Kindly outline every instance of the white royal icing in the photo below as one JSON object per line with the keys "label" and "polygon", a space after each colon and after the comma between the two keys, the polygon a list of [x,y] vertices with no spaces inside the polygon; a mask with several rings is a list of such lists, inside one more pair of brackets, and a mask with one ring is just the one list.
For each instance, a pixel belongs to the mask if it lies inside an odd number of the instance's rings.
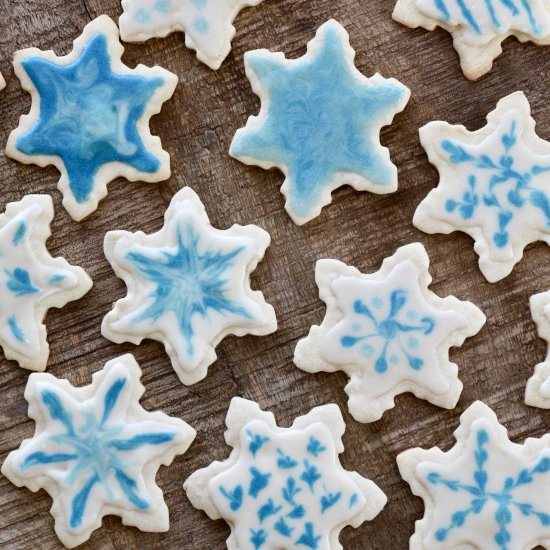
{"label": "white royal icing", "polygon": [[550,0],[398,0],[392,17],[397,21],[412,28],[421,27],[431,31],[440,26],[452,34],[454,47],[459,54],[463,71],[467,77],[474,80],[491,70],[494,59],[502,53],[502,42],[511,35],[516,36],[522,42],[531,41],[539,45],[550,45]]}
{"label": "white royal icing", "polygon": [[0,317],[0,343],[7,358],[16,360],[22,368],[39,371],[45,370],[49,355],[46,328],[43,321],[48,309],[53,307],[60,308],[71,301],[78,300],[92,288],[92,281],[82,268],[71,266],[64,258],[52,258],[46,248],[46,241],[50,235],[50,224],[54,216],[53,203],[50,195],[28,195],[18,202],[9,203],[4,214],[0,215],[0,294],[1,298]]}
{"label": "white royal icing", "polygon": [[175,456],[185,453],[195,437],[195,431],[183,421],[160,412],[148,412],[138,403],[145,389],[140,382],[141,370],[132,355],[124,355],[107,363],[104,369],[93,375],[92,384],[81,388],[74,387],[67,381],[45,374],[34,374],[30,376],[25,393],[29,406],[29,417],[37,423],[34,437],[23,441],[18,449],[9,454],[2,466],[2,473],[16,486],[25,486],[34,492],[44,488],[53,499],[51,512],[55,519],[55,530],[62,543],[69,548],[84,543],[101,524],[103,517],[110,514],[120,516],[124,524],[134,526],[144,531],[167,531],[169,526],[168,510],[161,490],[156,484],[155,477],[160,466],[170,464]]}
{"label": "white royal icing", "polygon": [[508,276],[522,257],[524,249],[529,243],[540,240],[550,244],[550,143],[539,138],[535,132],[535,120],[531,117],[529,102],[523,93],[517,92],[499,101],[496,109],[487,116],[487,126],[471,133],[463,126],[454,126],[442,121],[431,122],[419,130],[421,141],[431,163],[438,169],[440,176],[439,185],[419,204],[413,219],[414,225],[425,232],[449,234],[454,231],[463,231],[474,239],[474,249],[478,255],[480,270],[490,283]]}
{"label": "white royal icing", "polygon": [[465,339],[478,333],[486,320],[483,314],[473,303],[461,301],[452,296],[442,299],[428,289],[430,282],[428,255],[420,242],[399,248],[393,256],[386,259],[378,272],[366,276],[356,269],[336,260],[319,260],[316,267],[316,280],[321,298],[327,305],[326,315],[321,325],[312,327],[308,336],[299,342],[295,351],[294,362],[300,369],[311,372],[344,370],[351,379],[345,390],[349,397],[349,410],[357,421],[370,422],[380,419],[384,412],[394,406],[394,397],[408,391],[441,407],[454,408],[462,391],[457,365],[449,361],[449,347],[462,345]]}
{"label": "white royal icing", "polygon": [[[528,405],[545,409],[550,409],[550,348],[548,346],[547,355],[544,361],[536,365],[534,373],[527,383],[525,400]],[[536,324],[538,335],[547,342],[550,347],[550,291],[547,291],[531,296],[530,301],[530,305],[532,317]]]}
{"label": "white royal icing", "polygon": [[122,0],[123,13],[119,21],[122,39],[128,42],[142,42],[154,37],[164,37],[175,31],[184,31],[186,47],[196,51],[198,59],[216,71],[231,51],[231,42],[236,32],[233,22],[240,11],[245,7],[258,5],[262,0]]}
{"label": "white royal icing", "polygon": [[204,207],[199,198],[190,188],[184,188],[174,196],[166,212],[164,228],[152,235],[114,231],[107,233],[105,240],[105,254],[117,275],[124,280],[128,288],[128,297],[118,301],[103,321],[102,332],[104,336],[118,343],[126,341],[139,344],[144,337],[162,341],[183,384],[192,384],[206,377],[208,366],[216,360],[215,346],[228,334],[242,336],[246,334],[263,335],[275,332],[277,325],[274,310],[264,299],[262,293],[250,289],[250,276],[263,256],[270,242],[268,233],[255,225],[243,226],[236,225],[226,230],[218,230],[211,226]]}
{"label": "white royal icing", "polygon": [[295,420],[291,428],[277,428],[273,415],[262,411],[256,403],[235,397],[228,410],[226,440],[233,450],[229,458],[196,472],[185,482],[184,487],[193,506],[206,512],[211,519],[223,518],[231,525],[232,533],[227,542],[228,548],[235,550],[272,550],[296,548],[306,548],[322,550],[337,550],[341,548],[338,538],[341,529],[348,525],[356,527],[378,515],[386,503],[386,497],[374,483],[355,472],[344,470],[337,456],[343,451],[342,436],[346,428],[337,405],[327,405],[315,408],[308,414]]}
{"label": "white royal icing", "polygon": [[425,512],[423,519],[418,521],[409,546],[411,550],[437,550],[465,548],[476,550],[494,550],[531,549],[540,545],[546,548],[550,542],[550,493],[547,489],[550,476],[550,440],[548,434],[539,439],[527,439],[523,445],[510,442],[507,432],[490,408],[478,401],[462,415],[460,425],[455,433],[456,445],[445,453],[436,447],[428,450],[416,448],[401,453],[397,459],[401,476],[410,486],[413,493],[424,500]]}

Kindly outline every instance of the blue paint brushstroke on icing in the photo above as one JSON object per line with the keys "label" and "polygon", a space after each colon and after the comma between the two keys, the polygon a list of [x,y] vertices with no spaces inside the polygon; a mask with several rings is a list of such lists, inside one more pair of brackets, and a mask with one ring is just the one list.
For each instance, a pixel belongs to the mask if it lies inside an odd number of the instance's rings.
{"label": "blue paint brushstroke on icing", "polygon": [[148,501],[140,496],[138,482],[125,472],[132,464],[130,452],[145,446],[166,444],[174,440],[175,433],[169,431],[156,433],[139,433],[127,439],[119,439],[124,427],[122,423],[107,425],[118,402],[127,385],[127,378],[121,377],[112,383],[105,394],[99,421],[94,413],[84,413],[85,421],[82,426],[75,426],[72,415],[65,407],[61,398],[55,391],[48,389],[42,391],[40,398],[52,419],[64,425],[65,433],[51,436],[52,441],[72,449],[71,452],[48,453],[44,451],[37,451],[27,456],[20,465],[21,470],[25,471],[36,466],[48,464],[74,463],[66,479],[68,485],[82,485],[72,500],[69,524],[72,529],[78,528],[82,523],[88,500],[93,489],[98,484],[102,485],[111,499],[114,494],[110,486],[113,476],[121,491],[128,501],[138,509],[144,510],[149,507]]}
{"label": "blue paint brushstroke on icing", "polygon": [[62,274],[57,274],[50,277],[47,282],[50,285],[55,285],[59,283],[65,279],[66,277],[66,275]]}
{"label": "blue paint brushstroke on icing", "polygon": [[111,162],[120,162],[145,173],[155,173],[160,167],[160,161],[146,150],[137,130],[137,125],[154,93],[163,83],[163,79],[138,76],[119,75],[112,72],[106,35],[99,33],[90,40],[76,61],[68,65],[56,64],[38,57],[29,57],[23,60],[22,65],[40,95],[40,116],[32,128],[17,140],[17,149],[30,156],[40,155],[57,156],[63,160],[68,176],[70,190],[77,202],[84,203],[89,199],[94,189],[96,175],[101,167]]}
{"label": "blue paint brushstroke on icing", "polygon": [[465,493],[471,498],[468,506],[452,513],[449,524],[435,531],[435,539],[439,542],[445,542],[451,533],[465,527],[469,518],[481,514],[490,504],[494,504],[496,508],[493,518],[496,524],[494,540],[500,550],[510,550],[513,546],[512,534],[509,529],[514,520],[515,513],[519,513],[524,517],[530,517],[538,520],[542,526],[550,526],[550,514],[537,510],[530,502],[518,501],[513,493],[517,488],[532,484],[537,476],[550,473],[550,458],[546,457],[540,459],[532,469],[523,469],[514,476],[506,478],[501,489],[497,491],[488,489],[492,470],[491,455],[487,447],[490,441],[489,432],[480,429],[475,435],[476,439],[476,446],[473,458],[475,469],[473,475],[473,483],[465,483],[459,480],[447,478],[436,472],[429,473],[427,477],[428,483],[434,486],[442,486],[454,493]]}
{"label": "blue paint brushstroke on icing", "polygon": [[[423,368],[424,360],[413,352],[420,346],[417,339],[411,338],[404,344],[400,337],[405,334],[416,333],[419,337],[431,334],[435,328],[436,322],[432,317],[424,316],[414,323],[405,321],[404,316],[407,320],[412,317],[416,318],[413,310],[406,312],[405,307],[408,301],[408,292],[401,289],[395,289],[390,294],[389,299],[385,301],[379,296],[373,302],[373,306],[379,313],[375,313],[361,298],[354,301],[353,308],[355,313],[368,322],[369,329],[358,334],[346,335],[341,338],[340,342],[343,348],[351,348],[357,345],[361,345],[363,354],[367,357],[374,357],[376,352],[371,343],[376,342],[381,343],[381,349],[374,362],[375,371],[382,374],[388,371],[390,362],[394,364],[399,364],[403,358],[410,368],[417,371]],[[384,316],[380,315],[381,309],[386,302],[388,305],[387,312]],[[360,325],[356,327],[361,332]]]}
{"label": "blue paint brushstroke on icing", "polygon": [[324,43],[313,59],[285,65],[262,53],[250,55],[246,62],[257,76],[270,99],[268,113],[260,129],[240,131],[231,145],[231,154],[239,158],[250,158],[260,161],[274,162],[287,168],[288,208],[301,216],[309,216],[318,204],[323,193],[332,183],[337,174],[354,173],[381,187],[392,185],[395,171],[390,162],[375,150],[378,136],[374,134],[377,122],[383,114],[397,106],[405,93],[403,87],[388,82],[367,86],[359,84],[354,67],[347,61],[345,46],[336,28],[327,27]]}
{"label": "blue paint brushstroke on icing", "polygon": [[26,234],[27,226],[25,221],[21,221],[18,226],[16,231],[12,239],[12,242],[13,246],[17,247],[21,242]]}
{"label": "blue paint brushstroke on icing", "polygon": [[237,511],[242,507],[244,493],[241,485],[237,485],[232,491],[229,491],[223,487],[220,487],[220,491],[223,496],[229,501],[230,509],[233,511]]}
{"label": "blue paint brushstroke on icing", "polygon": [[32,284],[31,277],[28,271],[22,268],[16,268],[12,271],[4,270],[8,280],[7,283],[7,288],[18,297],[40,292],[41,291]]}
{"label": "blue paint brushstroke on icing", "polygon": [[28,342],[22,329],[19,325],[14,314],[8,318],[8,325],[10,330],[12,334],[19,342],[27,344]]}
{"label": "blue paint brushstroke on icing", "polygon": [[[451,14],[449,6],[453,3],[457,6],[465,22],[478,35],[484,34],[481,27],[482,22],[477,19],[472,10],[477,4],[479,0],[433,0],[435,6],[441,14],[441,20],[446,23],[449,23],[451,19]],[[521,10],[513,0],[484,0],[484,4],[491,21],[492,27],[498,31],[501,27],[499,16],[502,12],[501,6],[508,10],[513,17],[517,17],[522,14]],[[518,0],[528,18],[531,29],[534,34],[540,34],[541,30],[528,0]]]}
{"label": "blue paint brushstroke on icing", "polygon": [[[486,154],[476,155],[468,153],[462,145],[449,140],[442,141],[442,147],[451,163],[470,165],[472,172],[468,177],[467,188],[460,199],[450,199],[446,201],[445,208],[448,213],[456,213],[465,220],[471,219],[481,208],[488,211],[485,215],[490,215],[493,211],[499,228],[492,236],[494,245],[499,249],[508,245],[510,241],[509,226],[516,214],[527,205],[535,206],[542,214],[550,227],[550,199],[545,192],[534,186],[536,176],[550,172],[550,166],[533,165],[526,171],[520,171],[516,167],[517,158],[514,149],[518,142],[517,123],[513,121],[509,131],[501,135],[502,152],[498,158],[493,158]],[[497,196],[496,190],[505,187],[510,188],[504,197]],[[488,178],[488,184],[483,184],[484,192],[479,189],[480,181]]]}
{"label": "blue paint brushstroke on icing", "polygon": [[242,307],[227,298],[225,273],[232,266],[233,260],[243,251],[242,246],[226,254],[217,251],[207,250],[201,253],[199,249],[199,237],[188,224],[184,238],[179,226],[177,232],[177,249],[175,253],[164,250],[161,258],[153,258],[138,252],[128,252],[127,257],[136,267],[143,277],[155,284],[156,288],[152,296],[153,302],[145,311],[134,319],[135,323],[147,320],[155,322],[168,312],[173,312],[176,316],[181,332],[187,342],[187,353],[192,356],[194,352],[193,338],[193,318],[196,314],[207,319],[211,310],[221,314],[231,313],[250,320],[250,314]]}

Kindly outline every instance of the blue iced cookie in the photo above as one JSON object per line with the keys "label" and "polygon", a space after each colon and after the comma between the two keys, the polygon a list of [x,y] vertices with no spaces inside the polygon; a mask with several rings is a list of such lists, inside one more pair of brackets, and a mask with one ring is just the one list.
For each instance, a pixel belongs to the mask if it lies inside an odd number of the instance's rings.
{"label": "blue iced cookie", "polygon": [[7,155],[26,164],[53,165],[62,173],[58,186],[63,195],[63,204],[73,219],[80,220],[95,211],[99,201],[107,194],[107,183],[121,176],[133,181],[158,182],[170,177],[170,161],[168,153],[163,150],[159,138],[150,134],[149,119],[159,112],[163,103],[172,96],[178,81],[177,76],[159,67],[149,68],[141,65],[131,70],[121,62],[123,50],[115,23],[105,15],[89,23],[74,44],[73,51],[66,56],[58,57],[51,51],[43,51],[33,48],[16,52],[14,60],[15,71],[23,87],[32,97],[30,114],[21,117],[18,128],[11,133],[6,150]]}
{"label": "blue iced cookie", "polygon": [[261,99],[261,114],[249,118],[245,127],[237,131],[230,149],[230,154],[244,163],[268,169],[276,167],[285,173],[285,181],[280,189],[286,198],[286,209],[296,224],[304,224],[320,214],[322,207],[330,203],[332,191],[343,185],[349,185],[358,190],[382,194],[396,191],[398,183],[397,168],[391,163],[388,150],[380,145],[379,133],[382,127],[390,124],[394,116],[405,108],[410,96],[410,90],[395,79],[384,79],[378,73],[368,79],[354,67],[355,51],[350,47],[348,35],[343,27],[332,19],[319,29],[315,38],[309,43],[306,55],[296,60],[286,59],[283,54],[261,50],[249,52],[245,55],[246,72],[254,91]]}

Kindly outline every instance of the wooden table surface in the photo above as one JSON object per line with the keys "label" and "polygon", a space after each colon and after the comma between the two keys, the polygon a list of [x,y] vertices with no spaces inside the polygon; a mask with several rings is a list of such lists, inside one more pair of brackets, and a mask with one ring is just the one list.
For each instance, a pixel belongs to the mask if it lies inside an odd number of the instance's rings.
{"label": "wooden table surface", "polygon": [[[435,118],[478,129],[500,97],[521,89],[528,94],[541,137],[550,140],[550,49],[508,40],[492,72],[475,84],[463,78],[448,33],[405,29],[390,19],[395,0],[267,0],[258,7],[244,10],[238,18],[233,51],[218,73],[199,63],[178,34],[127,48],[124,59],[129,66],[159,64],[179,75],[180,83],[175,94],[151,124],[172,156],[172,180],[160,185],[114,181],[96,213],[78,224],[61,207],[57,170],[22,165],[0,154],[1,208],[29,193],[51,193],[57,211],[49,246],[52,255],[63,255],[73,264],[83,266],[95,281],[92,291],[83,299],[47,315],[51,355],[47,372],[84,386],[105,361],[132,351],[144,370],[144,406],[181,417],[197,429],[199,435],[188,453],[160,471],[158,478],[170,510],[171,530],[164,534],[152,534],[121,526],[119,519],[109,516],[82,549],[224,549],[229,530],[223,521],[213,522],[189,504],[181,482],[196,469],[229,455],[223,439],[225,411],[232,396],[241,395],[274,412],[280,424],[287,425],[316,405],[334,402],[342,407],[347,424],[343,465],[373,479],[389,496],[389,504],[376,520],[341,534],[345,549],[403,550],[424,508],[399,477],[395,455],[412,446],[449,448],[461,412],[477,398],[491,405],[516,441],[545,433],[550,426],[550,413],[524,406],[524,388],[535,364],[544,359],[545,343],[537,338],[527,303],[530,295],[550,288],[550,249],[541,243],[531,246],[510,277],[492,286],[480,274],[470,238],[462,234],[428,236],[416,230],[411,223],[414,209],[438,180],[419,143],[417,128]],[[229,157],[227,151],[234,133],[259,107],[243,69],[243,52],[263,46],[296,57],[302,55],[318,26],[333,16],[348,29],[361,71],[400,79],[413,90],[410,105],[381,136],[400,172],[399,191],[382,197],[345,188],[334,193],[334,202],[314,221],[300,228],[292,223],[283,208],[280,172],[247,167]],[[292,366],[294,345],[325,314],[314,280],[314,264],[318,258],[336,258],[372,273],[398,246],[421,240],[431,256],[432,289],[441,296],[452,295],[475,302],[489,318],[482,331],[450,355],[459,365],[464,392],[456,410],[442,410],[407,394],[398,398],[396,408],[386,413],[381,421],[368,425],[356,423],[347,412],[344,373],[309,375]],[[148,340],[138,347],[114,344],[101,337],[99,324],[113,302],[126,294],[124,284],[116,278],[102,253],[103,235],[113,229],[156,231],[161,227],[164,211],[175,191],[187,184],[200,194],[215,227],[255,223],[272,235],[272,244],[253,278],[253,287],[261,289],[278,314],[279,332],[266,337],[226,338],[218,347],[218,358],[205,380],[188,388],[179,383],[161,344]],[[117,19],[121,11],[119,0],[0,0],[0,67],[9,85],[0,95],[0,143],[4,145],[19,116],[29,110],[30,97],[22,91],[9,63],[14,50],[34,46],[66,54],[86,23],[104,12]],[[0,477],[0,548],[42,550],[62,548],[54,533],[49,495],[16,488]],[[23,393],[29,373],[2,358],[0,369],[0,460],[34,432]]]}

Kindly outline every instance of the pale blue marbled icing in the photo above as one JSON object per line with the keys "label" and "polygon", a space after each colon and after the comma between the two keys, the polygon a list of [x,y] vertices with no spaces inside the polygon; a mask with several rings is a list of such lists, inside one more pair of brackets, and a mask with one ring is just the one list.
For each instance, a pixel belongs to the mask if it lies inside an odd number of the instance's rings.
{"label": "pale blue marbled icing", "polygon": [[154,93],[164,82],[162,78],[148,78],[140,76],[122,76],[112,72],[106,36],[100,33],[90,40],[76,62],[66,65],[56,64],[38,57],[30,56],[22,61],[22,65],[40,95],[40,116],[32,128],[17,139],[16,148],[30,156],[39,155],[58,156],[63,160],[68,176],[70,189],[77,202],[84,203],[89,199],[94,189],[96,175],[101,167],[112,162],[120,162],[146,173],[155,173],[160,167],[160,161],[147,151],[143,144],[136,127]]}
{"label": "pale blue marbled icing", "polygon": [[253,128],[241,130],[231,145],[231,154],[238,158],[265,161],[287,167],[288,209],[301,217],[307,217],[317,208],[323,191],[331,186],[336,175],[342,173],[358,174],[374,184],[382,187],[391,185],[395,176],[393,165],[377,151],[379,136],[375,134],[376,123],[389,111],[395,111],[406,92],[403,86],[388,82],[369,86],[359,81],[357,73],[348,58],[338,24],[328,24],[321,49],[310,59],[285,65],[268,53],[254,52],[247,57],[247,64],[260,81],[262,88],[269,97],[269,107],[266,118],[258,129]]}

